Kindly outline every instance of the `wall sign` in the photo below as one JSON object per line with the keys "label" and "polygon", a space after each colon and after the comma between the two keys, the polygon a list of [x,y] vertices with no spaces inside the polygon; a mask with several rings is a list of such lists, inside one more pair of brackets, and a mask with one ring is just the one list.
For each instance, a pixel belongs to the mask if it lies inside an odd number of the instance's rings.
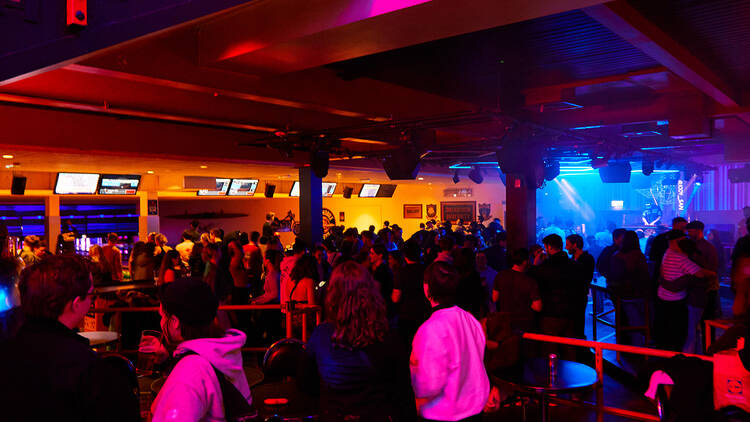
{"label": "wall sign", "polygon": [[148,210],[147,215],[158,215],[158,200],[148,200]]}
{"label": "wall sign", "polygon": [[460,219],[466,222],[470,222],[476,220],[476,201],[456,201],[454,202],[441,202],[441,216],[442,220],[446,220],[454,222]]}

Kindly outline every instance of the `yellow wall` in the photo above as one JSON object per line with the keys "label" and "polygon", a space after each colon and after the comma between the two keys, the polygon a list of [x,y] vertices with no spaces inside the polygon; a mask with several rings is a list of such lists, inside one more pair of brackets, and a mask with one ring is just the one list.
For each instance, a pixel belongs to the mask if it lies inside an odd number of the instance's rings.
{"label": "yellow wall", "polygon": [[[505,187],[500,183],[476,185],[470,182],[462,182],[458,184],[431,184],[404,183],[399,184],[392,198],[357,198],[356,193],[348,200],[339,195],[323,199],[323,207],[332,211],[338,224],[365,230],[371,224],[380,229],[384,220],[399,224],[403,228],[406,238],[419,229],[419,224],[428,220],[425,207],[428,203],[437,205],[439,218],[440,201],[473,201],[491,204],[491,216],[503,219],[503,205],[505,198]],[[260,190],[253,199],[231,198],[210,199],[193,197],[188,199],[176,198],[160,198],[160,231],[166,234],[171,244],[179,241],[179,236],[189,223],[189,219],[171,217],[191,213],[219,212],[248,214],[244,217],[215,219],[201,219],[201,228],[222,227],[226,232],[237,230],[250,232],[256,230],[260,232],[266,212],[273,211],[279,218],[283,218],[289,209],[298,216],[298,198],[290,198],[282,193],[271,199],[263,197]],[[469,187],[473,189],[473,198],[447,198],[443,196],[443,189]],[[403,219],[403,204],[421,204],[423,208],[423,219]],[[293,236],[282,233],[282,241],[286,244],[293,242]],[[345,222],[339,222],[339,214],[342,210],[345,214]]]}

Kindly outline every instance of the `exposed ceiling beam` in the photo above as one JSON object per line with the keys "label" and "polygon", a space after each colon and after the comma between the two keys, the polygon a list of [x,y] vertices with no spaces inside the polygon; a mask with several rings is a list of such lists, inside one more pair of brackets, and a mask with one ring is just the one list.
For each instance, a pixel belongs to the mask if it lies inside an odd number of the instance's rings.
{"label": "exposed ceiling beam", "polygon": [[739,105],[735,91],[720,77],[687,49],[638,12],[624,0],[616,0],[607,3],[584,8],[584,12],[621,37],[660,63],[671,71],[687,81],[697,89],[710,97],[723,106],[735,107]]}
{"label": "exposed ceiling beam", "polygon": [[147,76],[84,65],[73,64],[64,67],[65,70],[81,73],[108,77],[127,81],[200,93],[237,99],[241,100],[299,109],[315,111],[346,117],[363,119],[375,122],[381,122],[389,120],[386,116],[373,116],[353,111],[339,109],[322,105],[253,94],[218,88]]}
{"label": "exposed ceiling beam", "polygon": [[278,0],[273,2],[258,2],[224,18],[215,20],[202,25],[200,35],[201,63],[219,66],[237,71],[259,74],[287,73],[321,66],[330,63],[378,53],[421,43],[505,25],[602,3],[602,0],[560,0],[553,2],[530,2],[526,0],[475,0],[468,2],[461,0],[415,0],[396,2],[388,0],[312,0],[301,2],[294,0]]}
{"label": "exposed ceiling beam", "polygon": [[616,75],[570,82],[561,84],[540,86],[523,89],[522,92],[525,98],[525,104],[530,105],[562,100],[564,97],[563,93],[566,89],[570,91],[576,88],[616,82],[625,81],[632,81],[634,85],[639,84],[637,79],[646,76],[651,76],[665,73],[670,71],[665,67],[659,66],[657,67]]}

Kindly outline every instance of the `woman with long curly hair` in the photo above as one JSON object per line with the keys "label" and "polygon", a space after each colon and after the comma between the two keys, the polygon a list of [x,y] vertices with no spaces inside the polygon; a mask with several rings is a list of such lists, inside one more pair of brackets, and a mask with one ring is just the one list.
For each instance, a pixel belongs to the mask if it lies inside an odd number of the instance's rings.
{"label": "woman with long curly hair", "polygon": [[333,271],[325,302],[327,321],[316,328],[307,343],[305,372],[300,376],[304,386],[310,389],[320,389],[321,415],[323,421],[357,420],[362,422],[379,421],[410,421],[415,419],[415,405],[409,377],[408,356],[398,340],[390,331],[386,317],[386,307],[378,286],[366,268],[353,261],[345,261]]}

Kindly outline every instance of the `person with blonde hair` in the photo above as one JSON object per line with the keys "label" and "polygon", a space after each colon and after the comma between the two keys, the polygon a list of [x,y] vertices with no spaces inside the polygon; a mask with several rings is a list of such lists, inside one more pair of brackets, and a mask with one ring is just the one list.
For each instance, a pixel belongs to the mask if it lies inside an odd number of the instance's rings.
{"label": "person with blonde hair", "polygon": [[410,421],[415,419],[415,406],[409,378],[408,356],[395,335],[391,334],[386,316],[386,307],[377,284],[365,267],[353,261],[348,261],[341,264],[333,271],[325,302],[327,321],[317,327],[307,343],[305,369],[301,375],[302,385],[310,389],[320,389],[321,419],[327,421],[358,420],[362,422],[369,421]]}

